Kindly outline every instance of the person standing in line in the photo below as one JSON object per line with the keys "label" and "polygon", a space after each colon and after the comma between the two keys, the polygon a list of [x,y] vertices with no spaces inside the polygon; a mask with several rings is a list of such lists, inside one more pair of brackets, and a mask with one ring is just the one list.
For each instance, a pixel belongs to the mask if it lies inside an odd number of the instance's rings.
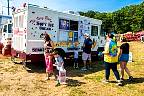
{"label": "person standing in line", "polygon": [[77,69],[79,68],[78,63],[78,48],[75,48],[74,51],[74,66],[73,67]]}
{"label": "person standing in line", "polygon": [[117,52],[118,54],[117,44],[115,40],[114,39],[114,35],[109,33],[107,36],[107,40],[103,54],[104,54],[104,58],[105,70],[105,80],[102,82],[107,83],[109,82],[110,70],[111,68],[112,70],[113,71],[115,76],[117,80],[117,85],[121,86],[123,84],[121,82],[119,73],[117,69],[118,56]]}
{"label": "person standing in line", "polygon": [[53,42],[48,34],[45,34],[44,41],[45,39],[44,48],[44,52],[46,67],[46,79],[44,80],[49,80],[49,77],[52,72],[53,74],[53,68],[52,59],[53,57],[52,52],[54,48],[54,46]]}
{"label": "person standing in line", "polygon": [[84,65],[84,67],[80,70],[86,71],[87,69],[87,64],[86,63],[88,59],[89,61],[89,69],[92,69],[91,64],[91,50],[93,42],[92,41],[90,38],[89,34],[87,33],[84,34],[85,40],[84,39],[83,49],[82,58]]}
{"label": "person standing in line", "polygon": [[79,51],[78,45],[78,41],[74,43],[75,47],[74,48],[74,66],[73,67],[77,69],[79,68],[78,63],[78,54],[79,56],[78,49]]}
{"label": "person standing in line", "polygon": [[129,78],[128,80],[131,81],[133,81],[133,77],[132,77],[128,68],[127,67],[127,63],[129,59],[129,44],[126,42],[124,43],[120,46],[120,52],[119,57],[121,72],[121,79],[123,82],[124,78],[124,71],[128,74]]}

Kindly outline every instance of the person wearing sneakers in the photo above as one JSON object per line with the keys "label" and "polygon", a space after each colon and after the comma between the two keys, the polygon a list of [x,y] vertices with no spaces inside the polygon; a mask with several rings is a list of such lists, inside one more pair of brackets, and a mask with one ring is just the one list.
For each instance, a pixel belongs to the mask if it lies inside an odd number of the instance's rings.
{"label": "person wearing sneakers", "polygon": [[89,60],[89,69],[93,69],[91,67],[91,50],[93,42],[92,41],[90,38],[89,34],[87,33],[85,33],[84,35],[85,41],[84,39],[83,49],[82,58],[84,65],[84,67],[80,70],[86,71],[87,69],[86,61]]}
{"label": "person wearing sneakers", "polygon": [[120,47],[120,52],[119,57],[121,72],[121,79],[123,82],[124,78],[124,71],[127,73],[129,77],[128,81],[133,81],[133,77],[132,77],[128,68],[127,67],[127,63],[129,59],[129,44],[127,42],[123,43]]}
{"label": "person wearing sneakers", "polygon": [[110,33],[107,35],[107,40],[103,54],[104,54],[104,58],[105,70],[105,80],[102,82],[107,83],[108,83],[110,74],[110,69],[112,69],[112,72],[113,70],[115,76],[117,80],[117,85],[121,86],[123,84],[121,82],[119,73],[117,69],[118,55],[117,54],[118,52],[116,40],[114,40],[115,38],[114,39],[114,34]]}
{"label": "person wearing sneakers", "polygon": [[55,64],[52,64],[55,66],[54,71],[55,76],[57,80],[57,84],[54,86],[57,86],[55,87],[60,86],[59,73],[61,67],[64,68],[64,62],[62,58],[59,54],[59,52],[55,50],[53,53],[55,60]]}
{"label": "person wearing sneakers", "polygon": [[78,46],[79,42],[77,41],[75,41],[74,46],[74,66],[72,66],[76,69],[80,68],[79,67],[78,64],[79,66],[78,61],[78,57],[80,56],[78,56],[79,54],[78,50],[79,52],[79,47]]}

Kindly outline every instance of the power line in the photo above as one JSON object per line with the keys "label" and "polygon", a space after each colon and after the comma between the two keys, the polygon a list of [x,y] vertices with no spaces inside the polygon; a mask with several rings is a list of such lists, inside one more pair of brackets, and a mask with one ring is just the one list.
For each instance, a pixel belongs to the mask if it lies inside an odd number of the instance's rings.
{"label": "power line", "polygon": [[9,5],[9,0],[7,0],[8,6],[8,15],[10,15],[9,8],[10,8]]}

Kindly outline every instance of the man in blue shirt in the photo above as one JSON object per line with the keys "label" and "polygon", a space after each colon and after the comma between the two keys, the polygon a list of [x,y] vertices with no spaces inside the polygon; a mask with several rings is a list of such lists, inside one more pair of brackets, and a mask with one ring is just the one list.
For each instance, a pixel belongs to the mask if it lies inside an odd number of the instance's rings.
{"label": "man in blue shirt", "polygon": [[91,63],[91,52],[92,44],[92,40],[90,38],[89,34],[87,33],[84,34],[85,40],[84,39],[83,49],[82,58],[84,65],[85,66],[81,69],[85,71],[87,70],[86,63],[86,61],[89,60],[89,69],[91,69],[91,65],[90,67]]}

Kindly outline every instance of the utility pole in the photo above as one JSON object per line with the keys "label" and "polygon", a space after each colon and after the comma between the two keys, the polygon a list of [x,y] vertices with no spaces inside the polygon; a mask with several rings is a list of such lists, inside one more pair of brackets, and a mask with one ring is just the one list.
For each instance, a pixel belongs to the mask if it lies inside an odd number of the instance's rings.
{"label": "utility pole", "polygon": [[9,9],[9,0],[7,0],[8,4],[8,16],[10,14]]}

